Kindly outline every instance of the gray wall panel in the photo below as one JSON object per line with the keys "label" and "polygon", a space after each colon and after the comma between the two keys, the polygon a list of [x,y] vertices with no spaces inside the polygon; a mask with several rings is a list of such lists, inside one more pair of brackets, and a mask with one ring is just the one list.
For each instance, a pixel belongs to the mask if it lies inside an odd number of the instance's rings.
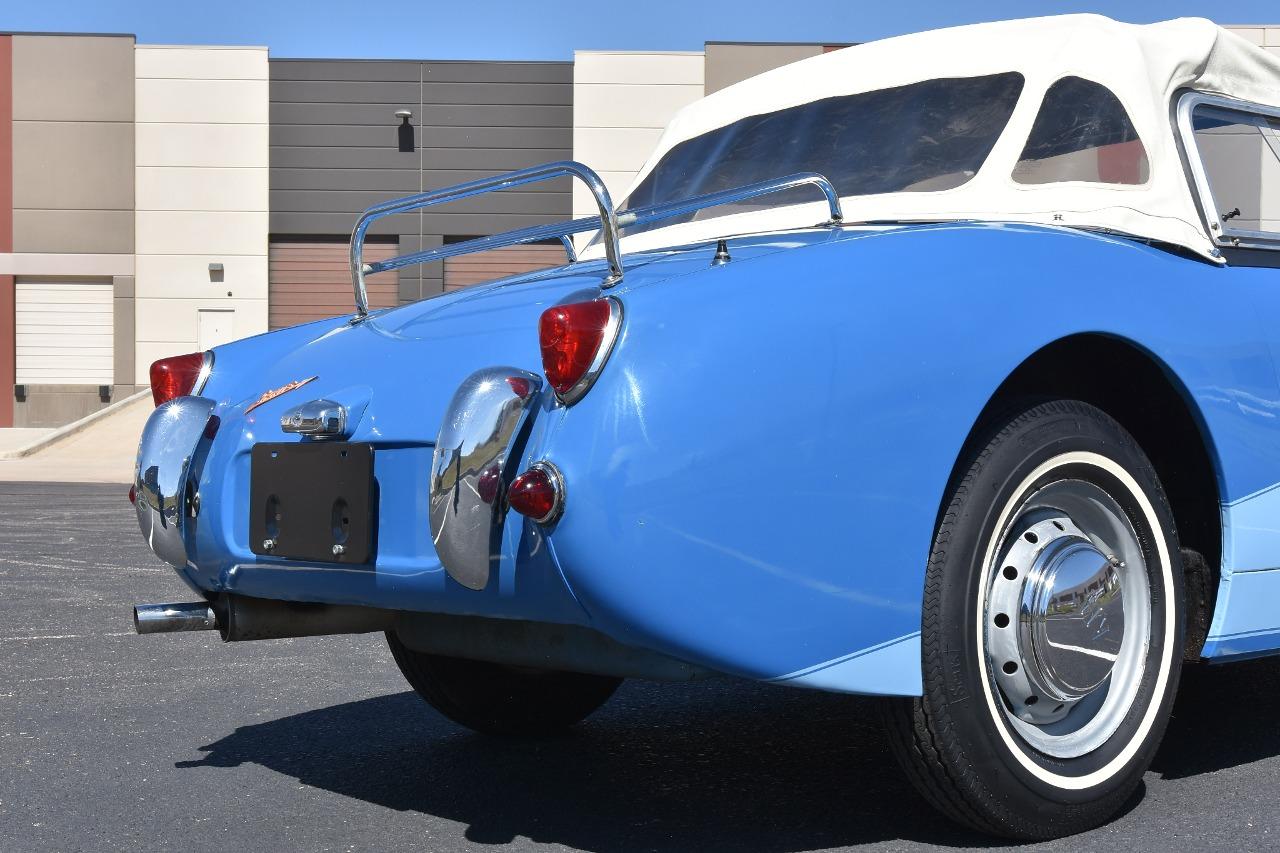
{"label": "gray wall panel", "polygon": [[[422,214],[422,233],[425,238],[433,236],[479,236],[543,223],[569,220],[569,214],[551,217],[540,214],[462,214],[441,212]],[[342,237],[349,235],[355,218],[354,214],[343,212],[323,213],[319,212],[299,213],[281,212],[278,217],[272,212],[272,237],[283,239],[299,236],[323,236]],[[403,221],[398,223],[393,219],[377,221],[370,229],[369,234],[389,235],[406,233]]]}
{"label": "gray wall panel", "polygon": [[134,211],[68,210],[15,210],[13,217],[13,243],[15,252],[64,253],[109,253],[132,254],[134,250]]}
{"label": "gray wall panel", "polygon": [[270,75],[272,81],[419,81],[419,68],[424,78],[431,82],[567,83],[572,83],[572,67],[570,63],[554,62],[440,61],[355,61],[272,59]]}
{"label": "gray wall panel", "polygon": [[[273,190],[316,190],[386,192],[404,194],[416,190],[418,183],[417,170],[343,169],[275,168],[271,175]],[[424,171],[422,175],[423,189],[435,189],[491,176],[491,171],[454,170],[450,171]],[[520,192],[569,192],[568,179],[559,179],[521,186]]]}
{"label": "gray wall panel", "polygon": [[[506,171],[572,156],[572,63],[272,60],[270,65],[271,171],[270,228],[274,238],[348,234],[359,211],[380,200],[484,178]],[[446,237],[480,235],[571,218],[570,181],[562,179],[509,192],[491,194],[376,223],[370,233],[397,236],[401,253],[440,245]],[[399,299],[407,302],[443,291],[443,265],[438,263],[399,271]],[[412,110],[416,148],[411,152],[398,151],[396,109]]]}
{"label": "gray wall panel", "polygon": [[[572,129],[567,127],[460,127],[420,125],[414,130],[420,138],[417,143],[433,148],[553,148],[570,149],[572,145]],[[313,126],[309,125],[276,125],[271,127],[270,136],[272,145],[283,147],[363,147],[384,150],[397,144],[397,129],[393,124],[385,122],[379,125],[351,124]]]}
{"label": "gray wall panel", "polygon": [[[301,81],[271,80],[272,100],[281,103],[403,104],[418,101],[418,83],[397,82]],[[571,83],[440,83],[428,81],[421,86],[424,104],[561,105],[571,98]]]}
{"label": "gray wall panel", "polygon": [[401,81],[417,83],[420,77],[419,62],[407,61],[343,61],[339,63],[332,60],[311,60],[271,59],[269,77],[272,82],[289,80],[308,81],[316,80],[325,81],[339,80],[354,81]]}
{"label": "gray wall panel", "polygon": [[[483,127],[510,126],[572,127],[572,104],[567,100],[561,105],[494,105],[472,104],[434,105],[426,115],[428,124],[436,126]],[[372,126],[392,126],[396,123],[393,114],[397,107],[385,104],[313,103],[287,103],[274,101],[270,105],[271,126],[293,124],[313,125],[336,124],[360,124]],[[415,103],[409,106],[415,113],[415,126],[425,114]]]}
{"label": "gray wall panel", "polygon": [[134,38],[127,36],[40,36],[18,35],[13,37],[13,244],[15,252],[134,253]]}
{"label": "gray wall panel", "polygon": [[[350,148],[344,147],[300,147],[272,146],[271,151],[271,167],[332,169],[351,168],[370,168],[403,169],[406,158],[412,159],[414,154],[402,154],[393,149]],[[455,169],[497,172],[521,168],[570,157],[570,149],[558,148],[511,149],[428,149],[422,152],[424,169],[445,170]]]}
{"label": "gray wall panel", "polygon": [[704,91],[708,95],[741,81],[781,66],[822,54],[825,47],[819,44],[736,44],[709,42],[705,45],[705,74]]}
{"label": "gray wall panel", "polygon": [[22,121],[13,124],[14,167],[13,204],[15,208],[46,209],[101,209],[132,210],[134,202],[134,125],[130,122],[68,122]]}
{"label": "gray wall panel", "polygon": [[[406,194],[406,191],[371,193],[352,191],[301,190],[272,190],[270,194],[270,207],[272,211],[303,213],[319,210],[351,212],[353,216],[371,206]],[[479,213],[499,215],[506,213],[539,215],[547,210],[548,201],[546,193],[524,193],[517,191],[502,191],[454,201],[433,209],[442,213]]]}
{"label": "gray wall panel", "polygon": [[134,116],[134,39],[130,36],[48,36],[14,35],[13,40],[13,120],[100,121],[132,121]]}

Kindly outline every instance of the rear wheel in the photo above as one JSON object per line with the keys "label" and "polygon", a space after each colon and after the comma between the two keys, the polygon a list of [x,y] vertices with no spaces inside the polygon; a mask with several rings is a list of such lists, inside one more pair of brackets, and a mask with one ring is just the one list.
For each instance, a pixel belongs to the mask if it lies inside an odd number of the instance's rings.
{"label": "rear wheel", "polygon": [[621,683],[621,678],[510,666],[417,652],[404,645],[393,632],[388,632],[387,639],[395,661],[411,686],[428,704],[453,721],[481,733],[508,736],[535,736],[552,734],[582,720],[606,702]]}
{"label": "rear wheel", "polygon": [[891,741],[908,775],[929,801],[953,818],[982,831],[1024,839],[1059,837],[1092,828],[1114,815],[1136,788],[1161,739],[1176,689],[1183,642],[1181,561],[1172,517],[1159,482],[1146,457],[1124,429],[1100,410],[1076,401],[1057,401],[1031,407],[1000,425],[955,486],[938,529],[928,567],[922,632],[924,696],[889,705]]}

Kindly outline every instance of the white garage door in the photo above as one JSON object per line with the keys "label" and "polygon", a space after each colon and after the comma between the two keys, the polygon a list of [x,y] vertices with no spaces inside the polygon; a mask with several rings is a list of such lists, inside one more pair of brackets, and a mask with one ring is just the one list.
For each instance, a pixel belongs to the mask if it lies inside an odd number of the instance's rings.
{"label": "white garage door", "polygon": [[113,383],[113,285],[109,282],[88,282],[24,281],[20,279],[15,284],[16,331],[16,384],[72,384],[101,385]]}

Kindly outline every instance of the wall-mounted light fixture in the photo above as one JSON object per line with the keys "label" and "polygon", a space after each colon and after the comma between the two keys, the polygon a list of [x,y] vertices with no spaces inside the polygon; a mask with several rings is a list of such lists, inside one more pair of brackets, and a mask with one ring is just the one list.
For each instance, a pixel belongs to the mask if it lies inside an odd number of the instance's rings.
{"label": "wall-mounted light fixture", "polygon": [[400,109],[393,114],[401,122],[397,129],[398,133],[398,150],[403,153],[412,153],[415,149],[414,128],[411,122],[413,113],[407,109]]}
{"label": "wall-mounted light fixture", "polygon": [[219,262],[212,262],[208,264],[208,269],[211,282],[220,282],[224,281],[225,272],[223,263]]}
{"label": "wall-mounted light fixture", "polygon": [[14,394],[16,402],[25,402],[27,397],[27,386],[24,384],[14,384]]}
{"label": "wall-mounted light fixture", "polygon": [[99,385],[98,387],[99,397],[100,401],[104,403],[110,402],[112,397],[112,385]]}

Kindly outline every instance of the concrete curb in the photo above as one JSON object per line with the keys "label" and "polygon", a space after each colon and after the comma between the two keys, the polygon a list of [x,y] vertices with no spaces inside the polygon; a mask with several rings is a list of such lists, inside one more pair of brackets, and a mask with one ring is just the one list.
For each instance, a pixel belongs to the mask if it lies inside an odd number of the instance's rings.
{"label": "concrete curb", "polygon": [[65,425],[27,445],[13,450],[0,452],[0,461],[24,458],[78,433],[94,423],[105,418],[128,405],[150,394],[151,390],[147,388],[112,404],[81,419]]}

